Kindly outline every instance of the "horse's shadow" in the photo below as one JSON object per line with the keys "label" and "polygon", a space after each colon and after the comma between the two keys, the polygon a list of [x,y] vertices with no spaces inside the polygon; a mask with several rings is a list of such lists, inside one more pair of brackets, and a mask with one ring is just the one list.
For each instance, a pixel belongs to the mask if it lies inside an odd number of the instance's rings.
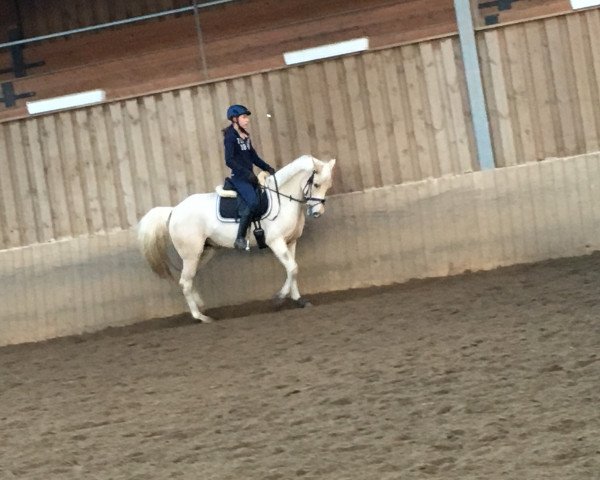
{"label": "horse's shadow", "polygon": [[286,310],[291,310],[303,307],[290,298],[277,300],[265,300],[248,302],[243,304],[219,307],[216,307],[206,310],[210,317],[217,321],[256,315],[274,313]]}
{"label": "horse's shadow", "polygon": [[[100,331],[76,336],[71,339],[77,343],[84,342],[98,337],[109,336],[119,337],[125,335],[135,334],[173,329],[198,327],[202,323],[193,318],[189,312],[175,315],[147,320],[130,325],[109,327]],[[229,320],[257,315],[274,314],[283,311],[299,309],[299,305],[287,297],[280,303],[275,303],[273,299],[248,302],[242,304],[218,307],[213,307],[207,311],[215,321],[212,325],[216,324],[225,327]],[[369,297],[390,291],[404,290],[414,288],[415,284],[431,281],[431,279],[409,281],[402,285],[394,284],[386,286],[369,287],[312,294],[305,297],[318,306],[322,306]],[[209,328],[207,325],[201,328]]]}
{"label": "horse's shadow", "polygon": [[[206,311],[215,322],[225,322],[229,320],[255,315],[260,315],[301,308],[292,300],[287,298],[280,304],[275,304],[273,300],[254,301],[238,305],[215,307]],[[99,332],[88,334],[92,336],[100,334],[106,336],[116,336],[143,333],[151,331],[156,331],[195,326],[201,323],[197,320],[189,313],[182,313],[166,317],[156,318],[143,321],[132,325],[113,327],[109,327]]]}

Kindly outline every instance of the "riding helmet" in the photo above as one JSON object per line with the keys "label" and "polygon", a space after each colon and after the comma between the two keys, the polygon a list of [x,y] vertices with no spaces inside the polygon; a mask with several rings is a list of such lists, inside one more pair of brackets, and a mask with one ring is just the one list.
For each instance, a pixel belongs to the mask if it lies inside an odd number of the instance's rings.
{"label": "riding helmet", "polygon": [[227,110],[227,116],[228,120],[232,120],[232,118],[237,117],[241,115],[251,115],[251,113],[245,106],[237,104],[235,104],[230,106]]}

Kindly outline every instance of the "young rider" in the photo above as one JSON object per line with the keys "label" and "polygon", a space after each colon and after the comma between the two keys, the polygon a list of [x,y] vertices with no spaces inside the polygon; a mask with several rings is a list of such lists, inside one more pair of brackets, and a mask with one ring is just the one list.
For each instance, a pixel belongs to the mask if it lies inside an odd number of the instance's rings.
{"label": "young rider", "polygon": [[236,104],[230,106],[227,110],[227,118],[232,124],[224,130],[224,141],[225,163],[232,170],[231,181],[235,189],[242,200],[240,210],[240,223],[234,247],[242,250],[246,249],[246,232],[248,227],[257,211],[259,200],[257,190],[258,180],[253,171],[253,165],[272,174],[276,171],[260,157],[252,146],[247,128],[249,124],[251,112],[245,106]]}

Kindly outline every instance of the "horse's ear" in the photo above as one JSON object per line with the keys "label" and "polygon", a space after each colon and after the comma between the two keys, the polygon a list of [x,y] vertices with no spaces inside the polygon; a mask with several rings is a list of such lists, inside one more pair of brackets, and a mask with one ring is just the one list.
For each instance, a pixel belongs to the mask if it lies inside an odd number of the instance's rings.
{"label": "horse's ear", "polygon": [[336,161],[336,159],[332,159],[328,162],[330,169],[333,169],[335,165]]}
{"label": "horse's ear", "polygon": [[313,164],[314,170],[316,173],[320,173],[323,167],[324,163],[316,158],[313,157]]}

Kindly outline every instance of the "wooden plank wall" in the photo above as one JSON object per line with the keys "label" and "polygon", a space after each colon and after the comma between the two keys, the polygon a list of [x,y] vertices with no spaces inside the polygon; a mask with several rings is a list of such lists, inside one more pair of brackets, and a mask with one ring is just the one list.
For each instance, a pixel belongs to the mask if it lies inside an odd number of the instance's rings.
{"label": "wooden plank wall", "polygon": [[471,0],[474,16],[474,22],[477,29],[482,28],[486,26],[486,17],[492,17],[497,23],[492,25],[498,25],[542,18],[571,12],[572,8],[569,0],[513,0],[510,2],[506,2],[509,8],[501,9],[500,4],[489,0]]}
{"label": "wooden plank wall", "polygon": [[151,206],[176,204],[191,193],[212,191],[228,172],[223,162],[221,128],[227,124],[223,119],[227,106],[234,101],[249,105],[254,112],[252,130],[254,141],[262,156],[278,168],[302,154],[311,153],[320,158],[339,158],[333,193],[343,193],[474,170],[475,158],[458,41],[449,38],[322,62],[82,109],[0,124],[0,191],[0,246],[6,248],[73,236],[132,227]]}
{"label": "wooden plank wall", "polygon": [[[108,102],[263,71],[284,68],[283,52],[365,36],[369,37],[370,49],[379,49],[456,34],[455,14],[452,0],[429,2],[421,0],[304,0],[300,3],[293,0],[238,0],[230,3],[202,10],[200,17],[205,65],[202,59],[193,15],[187,14],[134,24],[27,45],[23,53],[26,62],[44,61],[43,65],[28,69],[25,77],[17,78],[10,72],[0,75],[0,81],[12,81],[16,93],[35,92],[35,100],[99,88],[105,89]],[[38,0],[19,3],[21,16],[26,20],[26,36],[107,21],[155,11],[178,4],[151,2],[114,2],[108,5],[90,0],[66,1],[48,0],[42,5]],[[513,2],[509,10],[500,10],[497,5],[479,10],[476,0],[472,0],[476,25],[483,25],[483,15],[495,11],[499,22],[525,20],[534,16],[560,15],[571,11],[568,0],[530,0]],[[24,98],[7,108],[0,101],[0,123],[28,116]],[[1,49],[0,54],[0,70],[11,65],[8,49]],[[7,24],[3,24],[8,15],[0,15],[0,38]],[[238,18],[250,19],[243,22],[231,21]]]}
{"label": "wooden plank wall", "polygon": [[[87,1],[75,0],[19,0],[20,8],[22,14],[24,34],[28,37],[41,35],[114,21],[190,5],[190,0],[134,0],[122,1],[100,0]],[[199,4],[203,2],[199,0]]]}
{"label": "wooden plank wall", "polygon": [[[218,7],[225,11],[241,7],[252,20],[251,24],[245,24],[243,28],[265,29],[289,19],[296,23],[298,15],[305,15],[307,10],[314,14],[318,7],[320,17],[326,18],[333,12],[339,11],[342,4],[351,14],[353,9],[371,7],[385,3],[401,5],[406,14],[393,20],[401,23],[400,33],[412,36],[411,29],[402,23],[405,19],[413,24],[413,28],[422,29],[425,36],[453,33],[457,28],[448,22],[447,10],[453,11],[452,0],[439,0],[434,3],[421,0],[330,0],[326,2],[311,0],[301,2],[289,1],[271,2],[265,5],[253,0],[237,0],[236,4]],[[25,35],[29,37],[104,23],[191,5],[191,0],[129,0],[125,2],[116,2],[109,0],[19,0],[19,7],[23,21]],[[570,0],[521,0],[512,2],[509,9],[501,10],[488,0],[471,0],[476,26],[481,27],[485,26],[484,16],[497,15],[499,24],[565,13],[571,11]],[[205,26],[208,35],[216,34],[222,36],[229,29],[236,29],[236,25],[230,22],[227,24],[222,23]],[[414,22],[424,10],[432,22],[437,15],[438,32],[433,31],[431,26],[425,28],[420,21]],[[198,0],[199,5],[206,2]],[[0,20],[0,26],[4,23]]]}
{"label": "wooden plank wall", "polygon": [[[278,167],[304,153],[340,159],[333,193],[344,193],[476,169],[472,133],[457,38],[446,38],[152,95],[90,108],[0,124],[0,247],[7,248],[61,238],[130,227],[153,205],[173,205],[191,193],[211,190],[227,174],[222,162],[220,129],[225,108],[234,101],[248,104],[255,112],[253,127],[254,141],[264,158]],[[480,32],[478,37],[495,153],[499,167],[531,161],[595,151],[600,148],[600,96],[600,8]]]}
{"label": "wooden plank wall", "polygon": [[[200,19],[205,65],[202,59],[194,17],[190,14],[128,25],[119,29],[112,29],[27,45],[24,51],[24,58],[30,62],[43,60],[45,64],[28,70],[26,77],[14,78],[12,73],[0,74],[0,81],[13,81],[16,93],[35,92],[35,100],[99,88],[105,89],[108,101],[119,100],[187,86],[270,70],[285,68],[284,52],[365,36],[369,37],[370,49],[377,49],[441,36],[456,31],[452,0],[427,4],[419,0],[399,2],[395,0],[303,0],[301,9],[293,0],[274,2],[267,0],[238,1],[201,11]],[[25,100],[18,100],[15,106],[6,109],[0,101],[0,122],[28,117]],[[0,69],[10,64],[7,50],[0,50]],[[250,19],[244,22],[232,21],[239,18]]]}
{"label": "wooden plank wall", "polygon": [[478,34],[478,44],[487,103],[490,118],[494,151],[499,166],[600,150],[600,79],[600,8],[485,31]]}
{"label": "wooden plank wall", "polygon": [[[421,0],[306,0],[300,2],[295,0],[236,0],[231,3],[201,9],[202,31],[209,38],[245,35],[284,26],[306,30],[301,23],[315,21],[336,24],[340,30],[352,30],[359,35],[363,20],[359,15],[369,15],[370,9],[389,5],[392,16],[380,24],[386,34],[415,40],[415,32],[421,39],[450,32],[454,25],[452,0],[439,0],[434,3]],[[25,35],[29,37],[104,23],[192,5],[192,0],[132,0],[115,2],[110,0],[19,0]],[[354,18],[353,26],[342,17],[346,15]],[[211,2],[208,0],[198,0],[198,5]],[[298,35],[292,34],[287,38],[294,39]],[[398,28],[396,33],[392,28],[393,23]],[[167,16],[159,21],[169,21]]]}

